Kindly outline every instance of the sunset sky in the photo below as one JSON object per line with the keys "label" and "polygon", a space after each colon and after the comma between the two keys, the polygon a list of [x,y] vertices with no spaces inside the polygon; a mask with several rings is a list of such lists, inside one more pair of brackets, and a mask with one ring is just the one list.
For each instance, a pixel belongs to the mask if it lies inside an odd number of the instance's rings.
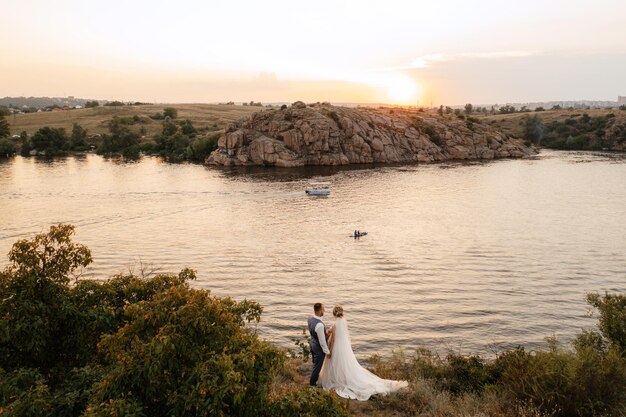
{"label": "sunset sky", "polygon": [[173,102],[260,101],[267,102],[314,101],[449,105],[585,99],[615,101],[618,95],[626,95],[626,0],[575,1],[368,1],[240,1],[146,1],[2,0],[0,4],[0,96],[73,96],[85,98]]}

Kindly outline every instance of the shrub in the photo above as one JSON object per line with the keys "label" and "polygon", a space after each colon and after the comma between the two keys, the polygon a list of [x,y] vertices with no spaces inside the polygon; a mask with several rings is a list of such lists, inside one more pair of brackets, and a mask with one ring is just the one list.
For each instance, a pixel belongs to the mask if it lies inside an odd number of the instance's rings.
{"label": "shrub", "polygon": [[165,117],[169,117],[172,119],[176,119],[178,115],[177,109],[176,109],[172,107],[165,107],[163,111],[163,116]]}
{"label": "shrub", "polygon": [[2,138],[1,140],[0,138],[0,159],[5,158],[7,158],[13,156],[16,152],[16,148],[14,144],[6,138]]}
{"label": "shrub", "polygon": [[194,162],[203,163],[206,159],[217,147],[217,143],[220,137],[220,134],[214,134],[209,136],[196,138],[190,144],[187,149],[187,160]]}
{"label": "shrub", "polygon": [[70,147],[72,150],[83,151],[88,149],[87,138],[87,131],[83,128],[77,123],[73,123],[72,133],[70,139]]}
{"label": "shrub", "polygon": [[72,242],[73,225],[51,226],[49,233],[16,242],[9,255],[10,265],[0,275],[0,384],[0,409],[3,415],[26,416],[173,416],[223,416],[284,415],[291,410],[305,414],[322,412],[326,415],[347,415],[344,408],[328,394],[309,390],[270,400],[268,394],[270,383],[283,358],[283,353],[259,339],[248,323],[259,321],[263,309],[257,303],[210,296],[208,291],[191,289],[187,281],[195,279],[195,271],[186,269],[175,275],[160,275],[144,279],[133,275],[118,275],[107,281],[81,280],[70,286],[72,274],[92,261],[89,248]]}
{"label": "shrub", "polygon": [[587,302],[600,311],[600,315],[598,327],[602,335],[608,342],[616,347],[626,356],[626,296],[621,294],[615,295],[606,293],[603,297],[596,293],[592,293],[587,295]]}
{"label": "shrub", "polygon": [[268,412],[264,413],[258,413],[262,416],[273,417],[297,416],[314,417],[318,416],[337,417],[346,417],[351,416],[346,405],[342,404],[333,396],[326,392],[319,390],[312,390],[307,388],[291,392],[281,399],[271,403]]}
{"label": "shrub", "polygon": [[10,134],[10,128],[9,124],[5,118],[4,119],[4,115],[0,115],[0,138],[7,138]]}
{"label": "shrub", "polygon": [[69,149],[69,141],[65,129],[61,128],[53,128],[45,126],[47,127],[40,128],[31,138],[31,147],[39,152],[45,152],[46,156],[62,155]]}

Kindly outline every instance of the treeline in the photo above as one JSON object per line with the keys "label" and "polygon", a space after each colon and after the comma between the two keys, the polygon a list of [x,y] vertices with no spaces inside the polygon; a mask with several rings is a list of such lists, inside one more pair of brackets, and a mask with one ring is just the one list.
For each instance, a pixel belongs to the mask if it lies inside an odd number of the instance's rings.
{"label": "treeline", "polygon": [[626,143],[626,123],[618,121],[614,113],[591,117],[587,113],[574,114],[562,121],[557,120],[546,123],[537,115],[525,118],[523,122],[524,126],[524,137],[528,142],[554,149],[571,150],[623,150]]}
{"label": "treeline", "polygon": [[[453,114],[458,115],[462,113],[469,115],[473,113],[496,115],[497,114],[529,113],[532,112],[543,112],[547,110],[555,111],[564,110],[572,111],[582,109],[579,107],[564,107],[558,104],[554,105],[549,109],[539,106],[532,109],[524,105],[519,107],[519,108],[509,104],[501,106],[497,105],[493,105],[489,107],[483,106],[475,106],[468,102],[463,109],[458,108],[454,109],[451,107],[442,105],[437,109],[437,113],[443,116],[445,114]],[[617,108],[620,110],[626,110],[626,105],[622,105]],[[589,110],[589,105],[583,108]],[[608,110],[615,109],[610,107],[606,109]]]}
{"label": "treeline", "polygon": [[74,280],[73,275],[93,262],[89,249],[72,241],[74,227],[70,225],[51,226],[49,233],[16,242],[9,253],[10,264],[0,275],[0,415],[13,417],[40,416],[88,417],[253,416],[321,415],[345,416],[342,406],[328,394],[303,388],[285,396],[272,391],[272,382],[285,357],[284,352],[257,337],[255,329],[263,311],[258,303],[211,296],[208,290],[192,289],[188,283],[196,278],[195,271],[184,269],[179,274],[148,277],[120,274],[104,282],[88,279]]}
{"label": "treeline", "polygon": [[[44,156],[49,157],[64,156],[71,152],[81,152],[92,150],[101,155],[108,156],[120,155],[127,159],[138,159],[143,154],[160,156],[171,162],[181,162],[186,161],[202,163],[210,153],[216,149],[219,136],[217,124],[205,129],[200,133],[188,119],[178,120],[178,113],[175,108],[167,107],[162,111],[148,117],[136,115],[129,117],[115,117],[107,123],[108,133],[90,137],[85,129],[75,122],[69,135],[64,128],[43,127],[30,137],[25,131],[21,133],[19,139],[9,140],[10,130],[8,122],[0,115],[0,158],[12,156],[19,152],[23,156]],[[153,120],[160,120],[162,125],[161,132],[154,136],[150,142],[145,140],[146,130],[145,126]]]}

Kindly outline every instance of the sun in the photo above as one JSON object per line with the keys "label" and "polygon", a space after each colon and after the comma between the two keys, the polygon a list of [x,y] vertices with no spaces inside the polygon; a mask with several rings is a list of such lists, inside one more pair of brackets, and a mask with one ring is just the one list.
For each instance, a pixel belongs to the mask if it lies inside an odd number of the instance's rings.
{"label": "sun", "polygon": [[394,104],[414,104],[418,99],[420,91],[420,85],[412,79],[406,76],[399,76],[388,79],[385,84],[388,98],[393,101]]}

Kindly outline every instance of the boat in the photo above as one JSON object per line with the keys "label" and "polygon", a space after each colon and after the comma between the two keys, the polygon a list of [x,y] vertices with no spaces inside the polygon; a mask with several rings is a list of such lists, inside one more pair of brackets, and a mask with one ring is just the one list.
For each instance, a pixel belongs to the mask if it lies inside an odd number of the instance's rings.
{"label": "boat", "polygon": [[305,192],[308,196],[328,196],[331,192],[329,188],[331,182],[311,182]]}

